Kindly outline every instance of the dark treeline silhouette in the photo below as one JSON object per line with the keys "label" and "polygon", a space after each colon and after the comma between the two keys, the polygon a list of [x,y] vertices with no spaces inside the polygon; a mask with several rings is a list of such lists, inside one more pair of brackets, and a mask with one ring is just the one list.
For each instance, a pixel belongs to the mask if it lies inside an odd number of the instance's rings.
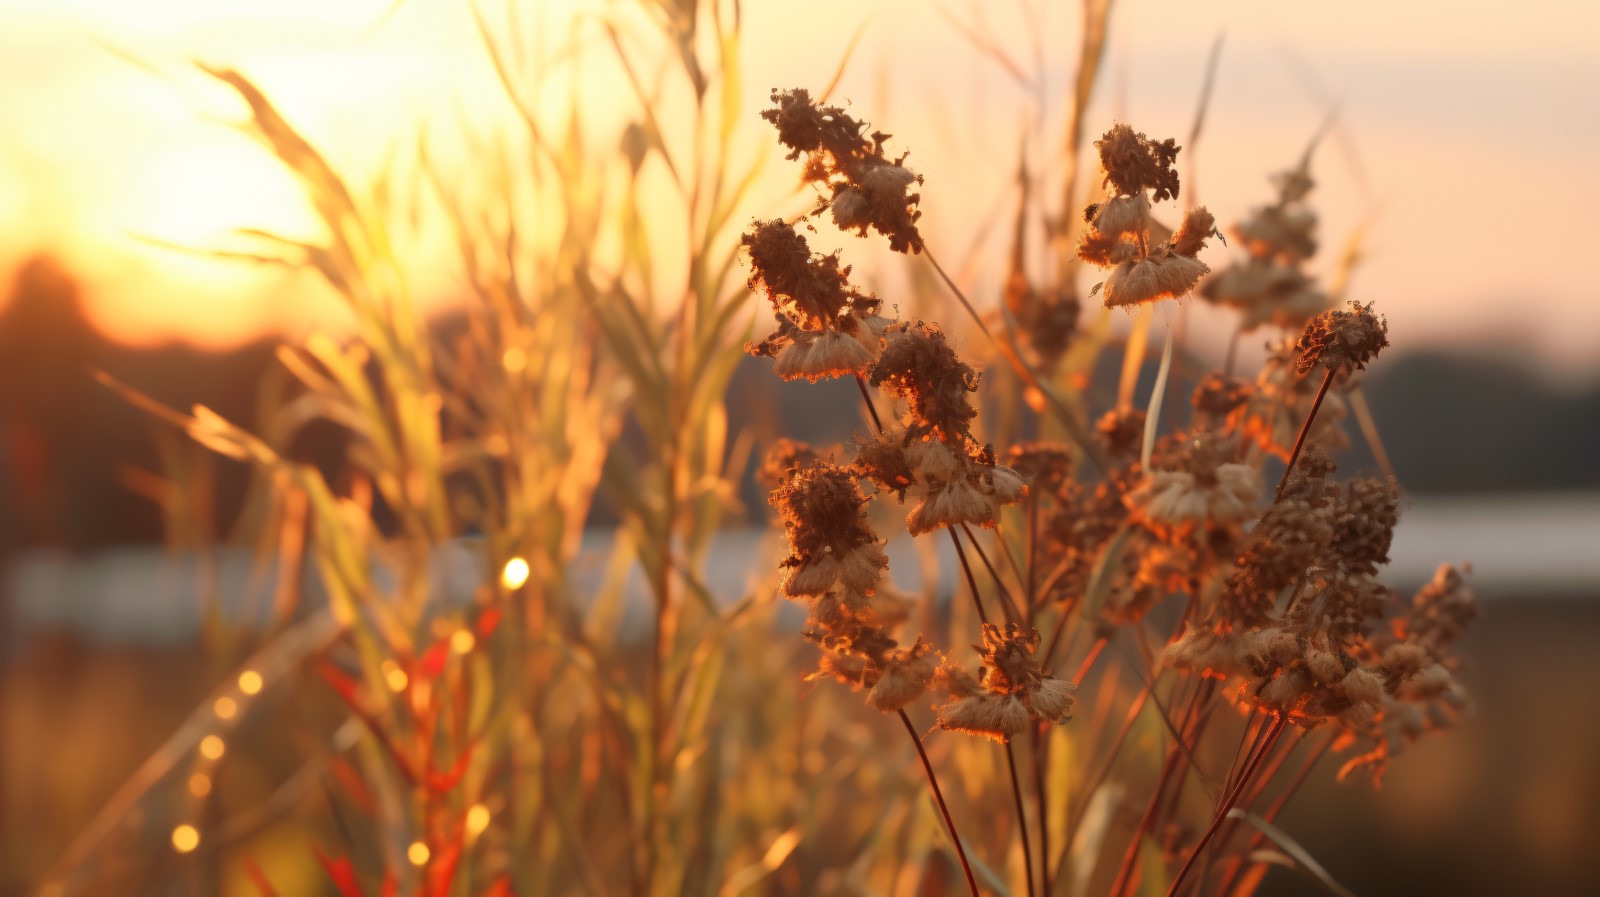
{"label": "dark treeline silhouette", "polygon": [[[246,425],[256,423],[265,378],[282,376],[267,340],[221,354],[174,345],[145,350],[123,346],[99,334],[84,313],[79,287],[69,273],[49,257],[36,257],[20,267],[0,319],[0,550],[27,546],[78,549],[163,541],[163,512],[151,496],[150,484],[175,472],[189,478],[181,491],[212,535],[224,535],[242,506],[249,478],[242,464],[213,458],[94,380],[98,369],[180,410],[199,402]],[[1565,392],[1552,388],[1515,360],[1462,351],[1457,353],[1395,351],[1375,365],[1366,383],[1373,412],[1404,486],[1413,493],[1539,491],[1600,488],[1600,387]],[[772,376],[767,362],[746,358],[730,388],[730,426],[826,442],[862,428],[858,395],[849,383],[784,384]],[[292,446],[291,455],[331,470],[342,450],[342,437],[330,424],[310,427]],[[1358,438],[1343,464],[1353,472],[1374,466]],[[760,488],[748,477],[742,494],[756,517],[765,501]],[[1169,409],[1174,409],[1191,387],[1180,377],[1169,389]],[[596,523],[615,519],[602,497],[594,512]],[[1096,383],[1114,384],[1117,372],[1097,371]],[[436,325],[442,333],[458,328],[459,321],[445,319]],[[1147,395],[1154,364],[1144,372],[1140,395]]]}

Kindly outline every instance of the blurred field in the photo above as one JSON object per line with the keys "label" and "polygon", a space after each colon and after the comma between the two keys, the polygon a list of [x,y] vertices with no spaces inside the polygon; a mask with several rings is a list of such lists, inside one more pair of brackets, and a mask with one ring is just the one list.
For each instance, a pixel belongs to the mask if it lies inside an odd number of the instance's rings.
{"label": "blurred field", "polygon": [[[1600,594],[1513,588],[1489,593],[1484,622],[1468,637],[1466,654],[1477,707],[1450,737],[1428,739],[1395,760],[1382,788],[1333,782],[1334,762],[1324,761],[1284,816],[1284,824],[1354,893],[1368,897],[1408,895],[1591,894],[1599,888],[1600,772],[1589,747],[1600,742],[1600,711],[1586,689],[1600,678]],[[169,609],[141,627],[130,628],[87,609],[107,600],[108,584],[88,588],[100,601],[80,600],[78,611],[58,610],[60,622],[36,619],[10,628],[0,669],[0,728],[8,733],[0,766],[1,893],[22,895],[123,783],[228,672],[216,668],[183,631],[194,625],[192,596],[181,580],[193,570],[168,569]],[[247,807],[264,799],[291,770],[299,745],[274,737],[266,720],[243,730],[248,749],[217,778],[228,806]],[[306,867],[322,829],[289,826],[251,835],[248,848],[289,870]],[[287,684],[256,716],[285,712],[298,703],[319,706],[319,683]],[[801,681],[807,659],[802,650],[775,651],[774,661],[794,664],[778,678],[799,697],[813,688]],[[1307,894],[1308,881],[1288,870],[1269,874],[1263,894]],[[186,802],[181,774],[157,791],[156,804]],[[835,861],[821,848],[806,860],[824,867]],[[331,893],[308,880],[302,893]],[[733,562],[727,579],[737,581],[742,564]]]}

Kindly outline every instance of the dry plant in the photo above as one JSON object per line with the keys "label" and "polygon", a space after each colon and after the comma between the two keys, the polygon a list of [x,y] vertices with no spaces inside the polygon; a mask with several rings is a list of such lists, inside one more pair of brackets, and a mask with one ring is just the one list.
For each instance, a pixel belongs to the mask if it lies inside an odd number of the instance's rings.
{"label": "dry plant", "polygon": [[[1373,309],[1321,292],[1300,266],[1315,249],[1309,155],[1279,182],[1281,197],[1233,230],[1245,258],[1223,266],[1207,210],[1159,211],[1180,196],[1176,144],[1115,125],[1097,142],[1103,196],[1081,208],[1074,172],[1110,5],[1088,2],[1058,204],[1024,171],[1011,262],[998,310],[983,317],[947,274],[918,228],[921,178],[863,121],[803,89],[775,91],[763,117],[816,193],[809,213],[762,218],[735,234],[756,165],[735,160],[740,86],[737,3],[622,5],[578,24],[557,52],[524,43],[516,15],[474,14],[522,130],[513,138],[473,138],[481,182],[444,170],[422,146],[413,174],[361,190],[346,181],[243,74],[211,69],[250,106],[249,130],[298,177],[325,230],[315,243],[251,231],[247,259],[316,270],[342,297],[358,326],[349,339],[317,334],[278,353],[297,382],[255,434],[202,407],[179,413],[116,386],[211,449],[258,470],[262,552],[293,579],[304,550],[327,594],[326,612],[286,597],[267,638],[228,648],[233,672],[58,865],[43,894],[85,893],[99,886],[114,831],[265,895],[285,893],[310,865],[338,894],[506,894],[1251,893],[1274,862],[1338,887],[1273,821],[1325,752],[1346,753],[1342,774],[1381,773],[1386,759],[1464,706],[1453,645],[1476,608],[1460,573],[1447,567],[1409,603],[1379,582],[1400,498],[1391,478],[1334,479],[1357,374],[1388,342]],[[754,434],[730,434],[724,396],[749,329],[741,256],[753,291],[771,302],[776,329],[744,346],[786,380],[855,379],[871,428],[845,453],[774,438],[760,467],[788,549],[764,584],[741,596],[715,595],[705,576],[715,535],[730,515]],[[1186,427],[1159,426],[1174,359],[1170,331],[1148,406],[1131,403],[1153,305],[1197,292],[1203,300],[1241,308],[1243,325],[1287,332],[1255,380],[1222,370],[1201,377]],[[231,816],[198,797],[159,801],[163,786],[249,749],[230,733],[305,670],[320,678],[321,710],[270,722],[302,728],[296,770],[266,802]],[[806,235],[819,224],[877,239],[931,267],[971,320],[895,320],[836,254],[813,251]],[[411,305],[402,222],[413,205],[432,209],[451,231],[469,300],[464,326],[441,335]],[[634,96],[616,159],[597,169],[581,91],[552,104],[551,88],[596,37]],[[882,534],[903,526],[909,538],[946,531],[971,599],[951,606],[894,589]],[[1109,338],[1103,321],[1078,329],[1081,303],[1140,309],[1116,402],[1097,416],[1083,383]],[[598,594],[577,587],[571,567],[598,495],[621,515],[613,555]],[[314,419],[342,427],[349,447],[334,469],[294,460],[294,434]],[[306,846],[295,869],[258,862],[252,836],[285,817]],[[1023,223],[1030,209],[1046,218],[1050,278],[1029,277]],[[996,363],[985,378],[945,333],[970,323]],[[805,602],[816,664],[784,618],[780,596]],[[631,626],[624,586],[636,567],[650,604],[646,627]],[[451,553],[474,555],[466,594],[451,595]],[[685,260],[686,278],[664,286],[655,265],[665,252]],[[644,196],[669,196],[675,219],[647,218]],[[795,685],[802,669],[865,694]],[[1087,296],[1078,291],[1086,265],[1107,271]],[[665,117],[667,93],[684,101],[688,117]],[[1275,494],[1263,478],[1284,461]]]}
{"label": "dry plant", "polygon": [[[1250,893],[1275,858],[1339,886],[1272,822],[1324,751],[1360,750],[1339,771],[1382,774],[1386,758],[1466,705],[1451,649],[1477,608],[1458,571],[1447,566],[1409,603],[1377,580],[1397,521],[1399,492],[1392,478],[1333,479],[1335,464],[1307,436],[1338,444],[1337,416],[1318,416],[1331,392],[1388,347],[1387,324],[1366,304],[1333,309],[1296,266],[1315,249],[1309,157],[1279,180],[1283,197],[1234,229],[1250,257],[1208,281],[1205,298],[1246,308],[1245,328],[1269,322],[1300,334],[1283,341],[1255,384],[1214,371],[1196,389],[1190,426],[1160,435],[1157,423],[1171,364],[1170,334],[1148,410],[1119,404],[1094,424],[1098,446],[1032,440],[1000,451],[974,435],[979,376],[932,323],[885,320],[878,300],[852,283],[840,253],[812,253],[803,232],[826,215],[839,229],[882,234],[896,252],[929,254],[917,227],[920,176],[884,152],[886,134],[799,89],[777,92],[765,116],[817,192],[816,211],[796,222],[758,221],[745,236],[753,291],[771,301],[778,329],[749,348],[785,379],[854,377],[873,425],[847,464],[822,459],[812,447],[781,441],[766,465],[779,475],[772,496],[788,540],[782,591],[809,604],[807,637],[823,651],[816,675],[866,692],[866,704],[899,717],[914,743],[970,893],[980,894],[979,875],[1035,893],[1135,893],[1141,887],[1177,893]],[[1175,140],[1156,141],[1119,123],[1096,142],[1105,197],[1086,206],[1076,259],[1109,271],[1090,292],[1108,309],[1185,297],[1210,270],[1197,256],[1219,233],[1205,207],[1188,208],[1175,229],[1156,220],[1153,205],[1180,196]],[[922,634],[900,635],[917,615],[892,588],[871,505],[891,499],[911,506],[903,525],[913,538],[943,528],[953,543],[980,624],[977,673]],[[1000,743],[1009,789],[987,776],[982,809],[951,812],[934,763],[906,708],[931,704],[935,727]],[[1087,733],[1060,738],[1078,688],[1114,642],[1126,650],[1141,687],[1125,696],[1105,684]],[[1110,781],[1131,732],[1154,715],[1170,740],[1152,785]],[[1102,806],[1096,832],[1085,827],[1097,801],[1149,795],[1130,833]],[[976,862],[966,837],[1009,865],[1013,843],[1022,862],[1000,877]],[[984,762],[958,749],[945,774],[966,784]],[[1014,344],[998,347],[1034,390],[1047,390]],[[1274,496],[1263,502],[1264,467],[1274,454],[1286,460]],[[1007,284],[1009,310],[1026,315],[1031,285]],[[1063,776],[1050,757],[1058,750],[1073,758]],[[1289,757],[1303,746],[1300,772],[1284,773]],[[981,588],[970,557],[979,558],[991,588]],[[1009,791],[1011,824],[995,821]],[[1097,477],[1081,476],[1085,460],[1100,466]],[[1057,678],[1053,661],[1076,673]]]}

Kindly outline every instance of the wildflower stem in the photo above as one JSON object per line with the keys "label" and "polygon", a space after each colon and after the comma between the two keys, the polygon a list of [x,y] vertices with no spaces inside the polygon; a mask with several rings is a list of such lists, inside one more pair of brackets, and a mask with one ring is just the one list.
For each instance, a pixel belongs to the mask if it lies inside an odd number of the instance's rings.
{"label": "wildflower stem", "polygon": [[1030,626],[1037,608],[1037,539],[1039,527],[1039,503],[1036,491],[1030,487],[1027,497],[1027,524],[1025,564],[1026,568],[1025,585],[1025,600]]}
{"label": "wildflower stem", "polygon": [[929,782],[930,788],[941,813],[959,860],[972,897],[980,897],[974,875],[954,823],[939,786],[933,766],[924,748],[920,737],[905,711],[901,709],[898,714],[915,746]]}
{"label": "wildflower stem", "polygon": [[[1282,790],[1272,804],[1260,817],[1267,822],[1273,822],[1289,800],[1298,790],[1332,744],[1332,739],[1328,739],[1310,753],[1290,781]],[[1236,885],[1253,864],[1248,860],[1241,858],[1234,868],[1230,870],[1217,894],[1226,894],[1233,890]],[[1265,840],[1265,835],[1258,831],[1253,835],[1245,852],[1246,856]],[[1264,778],[1268,781],[1273,776],[1269,775]]]}
{"label": "wildflower stem", "polygon": [[[1025,877],[1028,897],[1034,897],[1035,893],[1032,854],[1025,810],[1020,785],[1020,778],[1014,756],[1014,745],[1008,741],[1005,747],[1011,782],[1012,791],[1023,852]],[[1042,817],[1043,811],[1042,805],[1039,811]]]}
{"label": "wildflower stem", "polygon": [[[1174,805],[1181,791],[1187,769],[1184,765],[1190,755],[1187,744],[1197,744],[1210,718],[1199,711],[1199,703],[1191,699],[1178,726],[1177,737],[1185,743],[1174,743],[1165,760],[1150,801],[1126,850],[1123,861],[1110,893],[1114,897],[1122,897],[1133,889],[1138,872],[1137,861],[1143,841],[1155,828],[1157,820],[1163,816],[1163,804],[1169,801]],[[1148,698],[1154,689],[1148,683],[1142,697]],[[1168,789],[1175,781],[1177,786],[1169,796]],[[1171,812],[1170,804],[1164,812]]]}
{"label": "wildflower stem", "polygon": [[1204,851],[1215,835],[1263,758],[1269,752],[1287,723],[1287,715],[1279,715],[1272,725],[1261,747],[1245,766],[1236,785],[1223,799],[1211,824],[1188,857],[1169,889],[1167,897],[1176,897],[1195,862]]}
{"label": "wildflower stem", "polygon": [[858,374],[855,379],[863,399],[864,404],[876,431],[880,436],[883,432],[883,426],[877,410],[872,400],[864,378]]}
{"label": "wildflower stem", "polygon": [[1075,685],[1081,685],[1082,681],[1094,665],[1106,646],[1108,639],[1104,636],[1099,636],[1092,644],[1087,654],[1081,663],[1072,680]]}
{"label": "wildflower stem", "polygon": [[947,527],[946,529],[956,550],[960,565],[964,573],[981,623],[987,625],[989,620],[981,599],[976,581],[956,531],[952,528]]}
{"label": "wildflower stem", "polygon": [[1300,430],[1274,497],[1281,497],[1319,409],[1332,383],[1335,371],[1334,367],[1328,367],[1309,412]]}
{"label": "wildflower stem", "polygon": [[968,525],[963,523],[961,527],[993,581],[1001,599],[1002,609],[1009,622],[1018,623],[1023,619],[1023,614],[1003,582],[998,571],[982,548],[977,538]]}
{"label": "wildflower stem", "polygon": [[1040,845],[1040,881],[1043,895],[1051,894],[1049,805],[1047,801],[1046,785],[1045,781],[1049,743],[1049,731],[1045,723],[1038,722],[1031,729],[1031,736],[1035,798],[1037,811]]}

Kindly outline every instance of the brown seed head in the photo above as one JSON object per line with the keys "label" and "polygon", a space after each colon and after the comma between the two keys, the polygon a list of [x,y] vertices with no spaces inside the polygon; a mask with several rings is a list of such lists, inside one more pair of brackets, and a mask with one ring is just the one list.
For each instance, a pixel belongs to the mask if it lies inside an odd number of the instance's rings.
{"label": "brown seed head", "polygon": [[1322,313],[1308,323],[1296,346],[1299,353],[1298,368],[1301,374],[1306,374],[1319,364],[1332,371],[1343,372],[1364,368],[1367,363],[1388,345],[1386,320],[1373,313],[1371,303],[1364,305],[1352,300],[1349,311],[1333,310]]}
{"label": "brown seed head", "polygon": [[859,319],[876,313],[879,303],[875,298],[854,288],[849,281],[850,266],[841,266],[837,254],[827,255],[812,252],[804,235],[782,220],[757,221],[741,239],[741,244],[749,255],[752,271],[748,285],[752,291],[765,294],[773,304],[774,310],[804,330],[814,332],[843,327],[853,330]]}
{"label": "brown seed head", "polygon": [[1386,479],[1366,478],[1351,481],[1342,485],[1334,512],[1333,538],[1329,551],[1337,565],[1348,571],[1375,575],[1379,565],[1388,563],[1388,551],[1392,542],[1394,528],[1398,522],[1399,492],[1393,481]]}
{"label": "brown seed head", "polygon": [[913,420],[908,429],[928,428],[941,440],[954,445],[964,444],[972,419],[977,414],[968,396],[977,389],[978,373],[960,360],[938,326],[919,322],[895,322],[886,331],[884,348],[871,372],[871,383],[907,401]]}
{"label": "brown seed head", "polygon": [[1180,149],[1173,139],[1157,142],[1123,124],[1114,125],[1096,144],[1105,173],[1105,183],[1112,185],[1118,194],[1136,194],[1148,189],[1153,191],[1150,200],[1158,202],[1179,196],[1179,179],[1173,164]]}

